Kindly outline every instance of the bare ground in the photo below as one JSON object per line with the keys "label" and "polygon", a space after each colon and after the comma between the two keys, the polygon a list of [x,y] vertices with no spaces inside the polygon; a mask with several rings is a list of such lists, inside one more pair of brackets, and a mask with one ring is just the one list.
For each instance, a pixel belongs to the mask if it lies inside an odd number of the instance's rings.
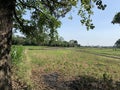
{"label": "bare ground", "polygon": [[72,78],[69,80],[64,80],[63,76],[58,72],[46,73],[42,72],[44,71],[40,69],[34,69],[33,71],[32,69],[32,74],[31,78],[33,82],[34,85],[35,86],[31,87],[24,82],[20,79],[14,75],[12,78],[12,82],[13,90],[120,90],[120,82],[111,82],[113,81],[109,78],[100,79],[99,80],[93,77],[87,76],[80,76],[73,78]]}
{"label": "bare ground", "polygon": [[37,70],[32,70],[32,78],[34,85],[35,85],[34,90],[120,90],[120,82],[114,82],[109,78],[105,77],[102,79],[97,79],[93,77],[87,76],[80,76],[72,78],[69,80],[65,80],[63,75],[62,75],[58,72],[53,72],[48,74],[42,73],[41,73],[40,69],[39,71]]}

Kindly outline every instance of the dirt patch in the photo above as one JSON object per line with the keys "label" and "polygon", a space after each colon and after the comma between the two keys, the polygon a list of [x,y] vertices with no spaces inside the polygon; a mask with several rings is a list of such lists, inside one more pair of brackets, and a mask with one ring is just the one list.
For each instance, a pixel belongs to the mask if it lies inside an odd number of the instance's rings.
{"label": "dirt patch", "polygon": [[62,83],[59,78],[61,78],[59,74],[57,72],[53,72],[55,73],[48,74],[41,76],[45,79],[43,79],[45,83],[50,89],[55,90],[69,90],[71,89],[67,86],[66,85],[63,81]]}
{"label": "dirt patch", "polygon": [[62,77],[65,77],[58,72],[46,73],[45,74],[43,70],[39,69],[34,69],[33,71],[32,69],[32,74],[31,78],[33,82],[34,86],[32,88],[24,82],[22,81],[18,78],[16,76],[12,77],[12,82],[13,90],[120,90],[120,82],[113,82],[111,78],[107,78],[106,76],[101,79],[97,79],[93,77],[89,76],[80,76],[72,78],[68,80],[66,80]]}
{"label": "dirt patch", "polygon": [[31,90],[30,87],[31,86],[29,86],[24,82],[19,79],[13,79],[12,82],[12,86],[13,90]]}
{"label": "dirt patch", "polygon": [[64,80],[63,76],[58,73],[60,72],[55,72],[47,74],[40,73],[37,71],[33,71],[32,74],[33,74],[33,78],[35,86],[35,89],[33,90],[120,90],[120,82],[114,82],[109,78],[97,79],[93,77],[89,76],[83,76],[75,77],[71,79],[66,81],[67,80]]}
{"label": "dirt patch", "polygon": [[23,80],[18,77],[16,76],[18,75],[13,74],[12,77],[12,89],[15,90],[31,90],[31,87],[28,85],[27,84],[25,81],[21,81]]}

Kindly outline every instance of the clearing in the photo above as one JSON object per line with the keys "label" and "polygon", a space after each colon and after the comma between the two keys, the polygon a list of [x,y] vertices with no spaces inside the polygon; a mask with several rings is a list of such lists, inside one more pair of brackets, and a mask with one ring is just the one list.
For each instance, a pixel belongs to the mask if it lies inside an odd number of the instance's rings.
{"label": "clearing", "polygon": [[48,47],[28,46],[24,46],[25,49],[23,59],[19,67],[18,71],[19,73],[19,77],[21,77],[26,84],[24,87],[24,89],[26,85],[26,90],[120,90],[120,50],[115,51],[111,49],[101,48],[103,49],[95,48],[66,48],[52,47]]}

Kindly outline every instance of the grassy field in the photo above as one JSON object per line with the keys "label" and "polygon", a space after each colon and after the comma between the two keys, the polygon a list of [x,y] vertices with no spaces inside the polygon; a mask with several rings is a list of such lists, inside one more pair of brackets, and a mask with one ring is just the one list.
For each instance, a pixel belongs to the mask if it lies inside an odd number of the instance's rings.
{"label": "grassy field", "polygon": [[[103,90],[120,90],[120,59],[118,58],[114,58],[114,56],[119,57],[120,55],[120,50],[107,49],[103,48],[68,48],[48,47],[28,46],[24,46],[24,51],[23,60],[18,64],[20,65],[17,71],[17,75],[25,80],[27,84],[33,85],[33,87],[37,89],[33,89],[33,90],[95,90],[95,88],[101,90],[100,88],[107,88]],[[68,88],[66,89],[62,87],[64,87],[63,83],[67,85]],[[94,89],[90,88],[92,89],[89,88],[90,84]],[[87,87],[87,89],[85,89],[85,84]],[[76,88],[78,89],[73,89],[73,87]],[[63,89],[58,89],[58,88],[62,88]],[[107,82],[108,85],[106,85]],[[71,85],[72,87],[72,88],[70,87]],[[72,83],[73,85],[70,84]],[[102,83],[103,83],[105,84],[101,84]],[[114,83],[115,85],[112,84]],[[110,87],[111,89],[108,88]]]}
{"label": "grassy field", "polygon": [[79,50],[84,51],[97,54],[105,55],[109,56],[116,57],[120,58],[120,49],[110,48],[82,48]]}

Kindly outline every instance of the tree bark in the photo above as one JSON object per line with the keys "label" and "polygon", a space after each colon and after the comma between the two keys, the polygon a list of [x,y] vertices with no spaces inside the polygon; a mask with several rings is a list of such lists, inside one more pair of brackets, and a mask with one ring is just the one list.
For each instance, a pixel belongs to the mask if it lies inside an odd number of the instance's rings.
{"label": "tree bark", "polygon": [[13,12],[15,5],[15,0],[0,0],[0,90],[12,90],[11,77],[11,65],[10,61],[11,63],[10,56],[11,42],[12,40],[11,41],[12,35],[12,30],[13,16]]}

